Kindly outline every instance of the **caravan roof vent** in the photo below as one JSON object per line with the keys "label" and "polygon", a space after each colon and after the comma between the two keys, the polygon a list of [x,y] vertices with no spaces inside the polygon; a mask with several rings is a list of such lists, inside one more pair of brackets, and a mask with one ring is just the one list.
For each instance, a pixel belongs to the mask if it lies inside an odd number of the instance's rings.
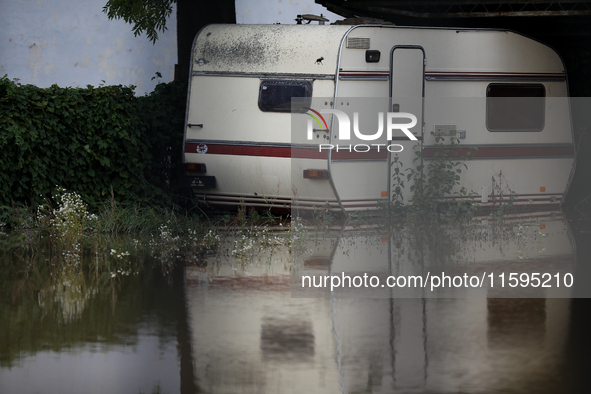
{"label": "caravan roof vent", "polygon": [[368,38],[354,37],[347,37],[347,42],[346,46],[347,48],[358,49],[369,49],[370,47],[370,39]]}

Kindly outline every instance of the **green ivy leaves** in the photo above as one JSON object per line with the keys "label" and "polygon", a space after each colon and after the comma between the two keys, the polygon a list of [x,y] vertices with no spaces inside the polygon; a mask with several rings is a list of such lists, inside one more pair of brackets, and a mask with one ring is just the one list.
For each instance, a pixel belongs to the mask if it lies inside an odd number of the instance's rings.
{"label": "green ivy leaves", "polygon": [[[61,88],[55,85],[44,89],[31,85],[22,85],[3,76],[0,82],[0,205],[10,205],[14,203],[37,206],[58,186],[78,192],[91,207],[96,206],[113,189],[120,202],[148,202],[157,197],[161,201],[165,195],[170,200],[170,173],[180,160],[187,84],[159,84],[154,92],[145,97],[135,97],[133,87],[111,86],[76,88]],[[176,157],[166,160],[171,155]]]}

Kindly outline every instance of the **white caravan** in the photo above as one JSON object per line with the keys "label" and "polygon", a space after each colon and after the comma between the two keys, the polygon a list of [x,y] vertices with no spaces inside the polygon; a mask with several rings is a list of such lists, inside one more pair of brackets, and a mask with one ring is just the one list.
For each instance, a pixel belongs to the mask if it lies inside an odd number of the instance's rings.
{"label": "white caravan", "polygon": [[[573,174],[575,158],[565,67],[555,50],[512,31],[450,28],[419,28],[367,25],[210,25],[202,29],[194,41],[184,144],[184,164],[197,200],[220,207],[289,208],[293,205],[347,213],[373,209],[394,195],[402,177],[395,178],[395,167],[405,174],[440,157],[460,158],[468,152],[471,156],[448,198],[469,198],[483,206],[494,206],[512,196],[514,204],[545,210],[559,208]],[[411,195],[410,182],[406,181],[402,192],[396,195],[406,203]],[[301,101],[292,111],[291,98]]]}

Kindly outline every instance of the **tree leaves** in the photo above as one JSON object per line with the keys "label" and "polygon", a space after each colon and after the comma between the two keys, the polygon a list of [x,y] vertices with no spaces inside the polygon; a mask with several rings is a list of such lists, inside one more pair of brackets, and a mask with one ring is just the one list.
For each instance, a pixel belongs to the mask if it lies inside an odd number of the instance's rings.
{"label": "tree leaves", "polygon": [[177,0],[108,0],[102,11],[107,14],[109,19],[123,19],[125,22],[133,25],[132,30],[135,36],[140,35],[145,32],[149,40],[154,43],[158,38],[158,32],[164,32],[166,29],[166,20],[172,11],[172,6]]}

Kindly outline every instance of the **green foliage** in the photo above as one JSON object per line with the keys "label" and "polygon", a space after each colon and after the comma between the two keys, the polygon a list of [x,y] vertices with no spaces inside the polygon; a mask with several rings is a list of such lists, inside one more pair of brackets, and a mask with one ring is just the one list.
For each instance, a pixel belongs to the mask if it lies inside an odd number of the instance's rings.
{"label": "green foliage", "polygon": [[117,86],[78,88],[60,88],[55,85],[46,89],[14,83],[5,77],[0,80],[0,106],[2,113],[0,120],[0,148],[4,154],[0,157],[0,204],[8,205],[12,201],[38,205],[58,185],[75,190],[86,197],[91,204],[100,200],[109,190],[112,185],[123,198],[140,198],[143,194],[136,179],[143,177],[144,171],[141,155],[146,148],[142,136],[143,129],[132,88]]}
{"label": "green foliage", "polygon": [[[445,198],[454,195],[464,197],[471,196],[463,186],[458,192],[462,171],[467,169],[466,161],[471,158],[471,149],[464,156],[456,150],[460,142],[457,137],[451,137],[448,144],[443,136],[436,136],[436,140],[434,157],[425,164],[422,151],[418,149],[414,160],[415,166],[405,169],[397,156],[393,158],[391,165],[392,171],[392,181],[393,191],[390,202],[390,210],[396,215],[412,213],[415,217],[429,219],[436,215],[453,219],[472,216],[477,208],[470,198],[449,200]],[[409,205],[404,205],[403,194],[405,183],[413,194]]]}
{"label": "green foliage", "polygon": [[145,236],[158,234],[161,227],[165,225],[173,229],[175,234],[183,234],[189,231],[193,231],[198,228],[203,230],[205,226],[197,217],[187,216],[174,207],[169,209],[155,206],[123,206],[111,200],[100,207],[95,224],[95,231],[99,233],[114,236],[122,234]]}
{"label": "green foliage", "polygon": [[[420,165],[417,170],[410,169],[408,176],[410,181],[411,177],[415,181],[411,188],[414,193],[412,202],[423,209],[431,210],[435,209],[437,204],[442,201],[445,197],[451,195],[454,188],[459,185],[462,170],[467,168],[465,161],[469,157],[471,152],[465,157],[460,157],[456,151],[451,150],[459,145],[459,139],[451,136],[449,144],[445,144],[445,139],[440,136],[436,136],[436,150],[433,157],[429,162],[427,166]],[[419,152],[415,161],[419,161],[422,154]]]}
{"label": "green foliage", "polygon": [[492,178],[492,215],[501,220],[505,210],[513,207],[513,203],[517,195],[514,191],[512,191],[502,171],[498,173],[494,174]]}
{"label": "green foliage", "polygon": [[184,84],[159,84],[151,95],[135,98],[132,87],[110,86],[79,88],[61,88],[55,85],[45,89],[29,85],[22,85],[3,77],[0,83],[0,205],[11,206],[17,204],[39,206],[58,186],[79,193],[92,210],[113,192],[121,203],[172,202],[170,192],[175,183],[170,175],[180,160],[186,93]]}
{"label": "green foliage", "polygon": [[26,207],[20,206],[12,206],[14,207],[0,205],[0,231],[5,228],[11,228],[30,229],[35,226],[35,214],[31,210]]}
{"label": "green foliage", "polygon": [[172,12],[172,6],[177,0],[108,0],[102,11],[107,14],[109,19],[123,19],[125,22],[133,25],[132,30],[135,36],[141,35],[144,31],[148,38],[154,43],[158,38],[158,32],[164,32],[166,29],[166,19]]}
{"label": "green foliage", "polygon": [[329,228],[337,223],[339,219],[339,215],[330,211],[330,206],[327,201],[322,207],[313,206],[313,215],[315,226],[315,232],[325,232],[329,231]]}
{"label": "green foliage", "polygon": [[276,221],[281,218],[276,217],[272,212],[271,209],[266,209],[259,212],[260,211],[253,210],[251,213],[251,219],[253,223],[258,224],[274,223]]}
{"label": "green foliage", "polygon": [[405,182],[403,168],[404,164],[400,161],[398,156],[394,156],[392,160],[391,166],[392,174],[392,187],[393,189],[391,202],[393,207],[395,211],[399,211],[404,204],[403,193],[405,186]]}
{"label": "green foliage", "polygon": [[171,197],[178,197],[180,190],[179,186],[182,161],[182,150],[187,94],[187,82],[175,81],[170,83],[159,83],[149,95],[138,98],[138,110],[144,122],[146,129],[144,142],[148,146],[143,159],[146,167],[146,176],[154,187],[153,191],[158,196],[160,200],[168,205],[173,202],[182,202]]}

